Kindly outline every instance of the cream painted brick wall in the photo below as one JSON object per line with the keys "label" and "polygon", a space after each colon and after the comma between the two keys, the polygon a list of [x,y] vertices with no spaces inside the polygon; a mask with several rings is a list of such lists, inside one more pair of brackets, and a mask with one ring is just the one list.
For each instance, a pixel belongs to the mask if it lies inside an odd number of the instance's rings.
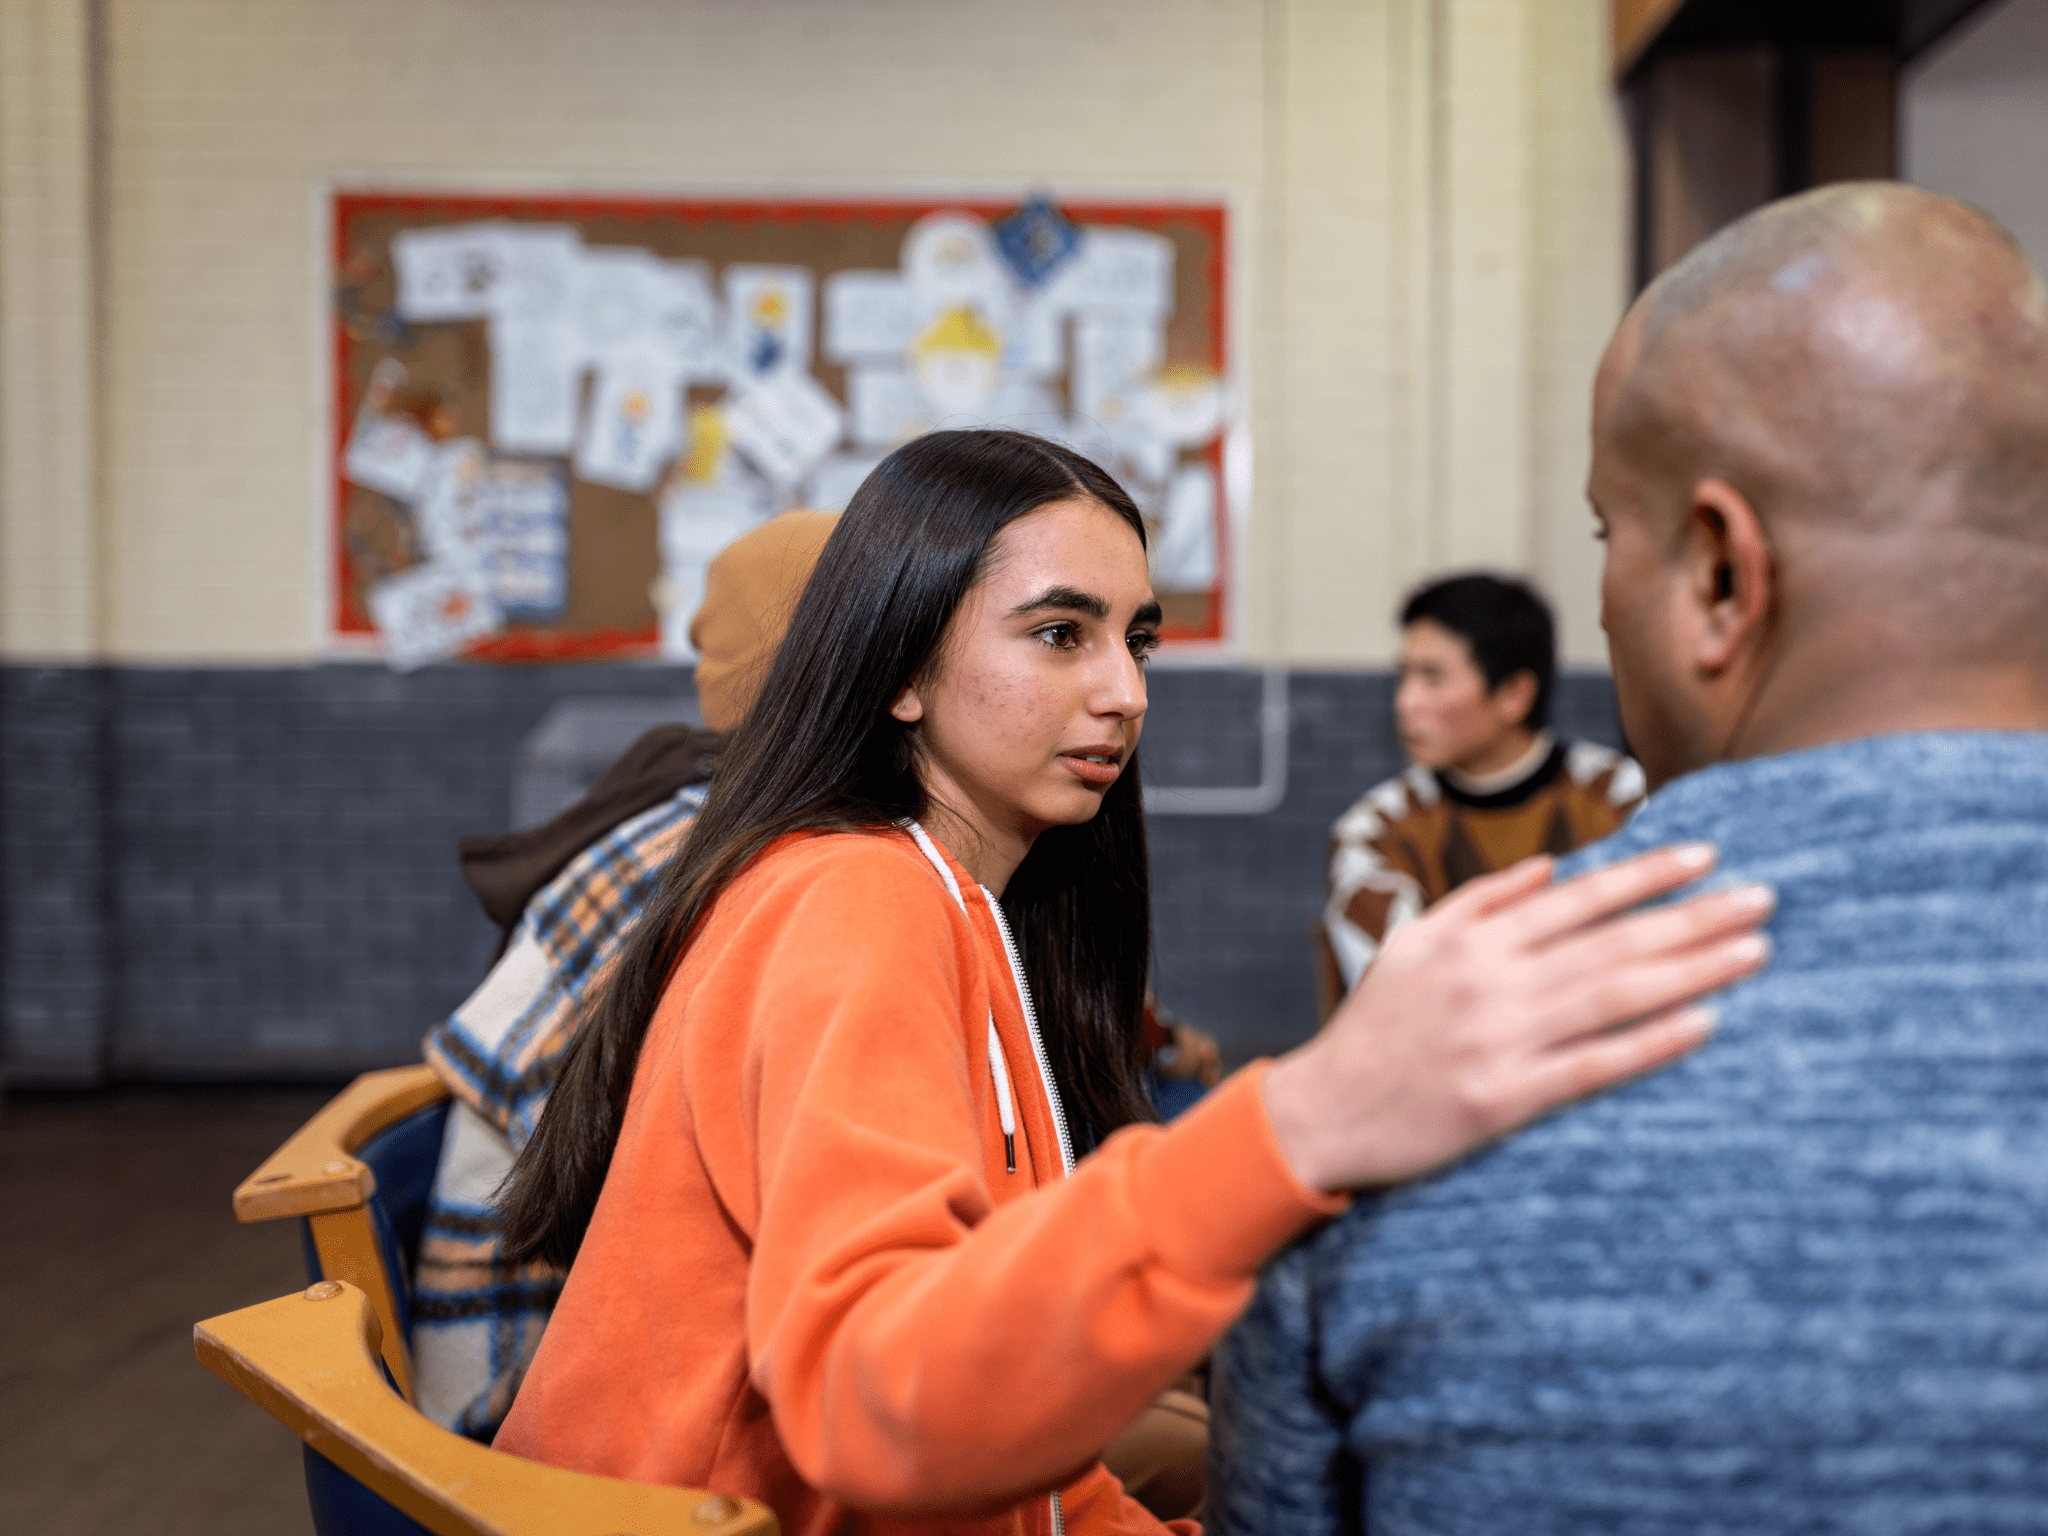
{"label": "cream painted brick wall", "polygon": [[0,650],[26,658],[73,660],[91,657],[99,645],[94,432],[94,333],[92,321],[88,6],[81,0],[10,0],[0,7]]}
{"label": "cream painted brick wall", "polygon": [[[335,181],[563,187],[885,192],[960,189],[1221,195],[1234,207],[1239,359],[1251,392],[1256,465],[1239,632],[1249,654],[1304,662],[1377,663],[1391,655],[1390,604],[1437,557],[1553,564],[1546,530],[1583,421],[1546,403],[1596,347],[1621,297],[1571,251],[1621,249],[1620,177],[1604,77],[1604,0],[1061,0],[860,0],[495,0],[106,0],[103,62],[105,242],[99,583],[103,645],[117,659],[304,660],[322,648],[325,546],[318,189]],[[21,542],[20,514],[6,507],[8,546]]]}
{"label": "cream painted brick wall", "polygon": [[321,489],[314,471],[324,410],[315,361],[316,189],[334,179],[561,186],[908,188],[924,185],[1192,190],[1247,196],[1260,166],[1260,15],[1248,5],[1155,0],[1103,14],[1093,5],[922,4],[779,0],[778,4],[368,0],[338,6],[269,0],[134,0],[111,7],[110,495],[114,553],[107,569],[116,651],[133,657],[302,658],[320,646]]}
{"label": "cream painted brick wall", "polygon": [[1542,6],[1532,40],[1536,181],[1531,276],[1529,568],[1558,609],[1560,656],[1570,665],[1607,666],[1606,639],[1597,627],[1601,555],[1584,490],[1590,454],[1590,397],[1597,364],[1628,296],[1629,165],[1618,105],[1609,95],[1608,19],[1598,6]]}

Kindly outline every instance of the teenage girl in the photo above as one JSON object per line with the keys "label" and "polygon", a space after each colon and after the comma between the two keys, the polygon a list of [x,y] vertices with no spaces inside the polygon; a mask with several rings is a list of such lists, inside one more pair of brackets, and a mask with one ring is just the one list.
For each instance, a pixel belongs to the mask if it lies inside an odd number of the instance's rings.
{"label": "teenage girl", "polygon": [[1704,1038],[1705,1015],[1680,1005],[1760,964],[1756,905],[1738,891],[1611,917],[1699,876],[1712,852],[1669,849],[1556,888],[1539,862],[1473,884],[1399,932],[1324,1033],[1290,1056],[1240,1072],[1170,1128],[1148,1123],[1137,1058],[1151,919],[1136,751],[1158,625],[1139,513],[1111,478],[1077,454],[1021,433],[931,433],[896,451],[863,483],[825,549],[752,710],[730,746],[696,827],[586,1025],[508,1189],[508,1252],[574,1267],[498,1446],[555,1465],[761,1498],[788,1532],[1159,1532],[1095,1460],[1100,1447],[1213,1345],[1248,1300],[1261,1262],[1343,1202],[1343,1190],[1410,1178],[1555,1105],[1670,1060]]}

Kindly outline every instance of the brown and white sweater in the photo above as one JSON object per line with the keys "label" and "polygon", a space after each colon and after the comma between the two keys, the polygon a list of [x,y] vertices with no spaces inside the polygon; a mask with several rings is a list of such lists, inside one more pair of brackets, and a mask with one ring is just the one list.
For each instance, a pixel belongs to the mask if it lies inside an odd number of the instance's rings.
{"label": "brown and white sweater", "polygon": [[1328,899],[1317,935],[1319,989],[1325,1018],[1368,966],[1391,929],[1471,879],[1541,853],[1563,854],[1606,836],[1623,825],[1644,794],[1644,777],[1635,761],[1595,742],[1558,742],[1527,778],[1491,793],[1471,793],[1438,772],[1417,765],[1371,789],[1334,823],[1328,866]]}

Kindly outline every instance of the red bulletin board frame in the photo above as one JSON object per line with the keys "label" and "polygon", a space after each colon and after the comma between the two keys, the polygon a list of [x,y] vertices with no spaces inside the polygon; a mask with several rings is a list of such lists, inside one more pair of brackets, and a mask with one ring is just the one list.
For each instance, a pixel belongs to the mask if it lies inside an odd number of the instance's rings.
{"label": "red bulletin board frame", "polygon": [[[358,221],[369,215],[414,214],[431,223],[495,219],[566,223],[593,217],[731,224],[907,220],[944,210],[968,211],[993,222],[1016,210],[1017,200],[939,199],[812,200],[799,198],[713,199],[594,194],[467,194],[406,190],[335,191],[332,195],[328,312],[332,349],[328,482],[332,495],[328,526],[331,543],[330,637],[352,650],[376,636],[373,624],[348,601],[354,578],[344,524],[350,488],[341,471],[356,404],[349,387],[356,345],[333,298],[340,273],[351,256]],[[1075,223],[1121,225],[1155,231],[1168,222],[1197,225],[1209,235],[1211,255],[1201,279],[1213,316],[1207,365],[1229,382],[1228,208],[1219,201],[1121,202],[1078,200],[1058,205]],[[571,660],[651,658],[658,655],[658,625],[641,628],[541,634],[518,626],[466,650],[461,659],[513,663],[542,663]],[[1231,501],[1222,458],[1227,428],[1201,455],[1217,477],[1217,579],[1205,624],[1167,624],[1161,640],[1212,645],[1225,639],[1232,594]]]}

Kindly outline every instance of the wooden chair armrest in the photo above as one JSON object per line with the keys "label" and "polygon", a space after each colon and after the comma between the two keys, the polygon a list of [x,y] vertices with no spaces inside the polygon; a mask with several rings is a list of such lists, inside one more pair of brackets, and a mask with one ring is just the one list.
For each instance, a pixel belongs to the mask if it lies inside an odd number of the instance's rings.
{"label": "wooden chair armrest", "polygon": [[234,1209],[237,1222],[249,1223],[353,1208],[364,1204],[376,1190],[374,1174],[352,1154],[379,1131],[448,1096],[448,1089],[429,1065],[420,1065],[363,1073],[294,1134],[234,1191]]}
{"label": "wooden chair armrest", "polygon": [[633,1483],[559,1469],[494,1451],[435,1425],[403,1402],[376,1369],[382,1332],[366,1295],[353,1285],[331,1280],[290,1295],[203,1321],[194,1327],[195,1351],[201,1364],[258,1404],[346,1473],[440,1536],[650,1536],[776,1536],[776,1518],[760,1504],[701,1491]]}

